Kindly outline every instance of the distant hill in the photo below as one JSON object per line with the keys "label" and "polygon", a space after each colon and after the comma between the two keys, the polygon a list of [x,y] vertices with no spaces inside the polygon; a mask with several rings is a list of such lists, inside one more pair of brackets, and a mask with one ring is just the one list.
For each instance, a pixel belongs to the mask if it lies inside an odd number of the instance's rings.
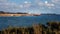
{"label": "distant hill", "polygon": [[0,11],[0,14],[26,14],[28,13],[17,12],[18,13],[8,12]]}
{"label": "distant hill", "polygon": [[31,14],[19,12],[14,13],[12,12],[8,12],[0,11],[0,16],[37,16],[46,15],[50,15],[48,16],[53,15],[60,15],[60,14],[53,14],[55,13],[51,14]]}

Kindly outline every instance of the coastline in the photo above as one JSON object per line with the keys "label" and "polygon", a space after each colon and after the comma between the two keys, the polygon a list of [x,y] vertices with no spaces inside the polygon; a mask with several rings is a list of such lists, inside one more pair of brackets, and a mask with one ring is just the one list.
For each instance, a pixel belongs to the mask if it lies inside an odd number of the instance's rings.
{"label": "coastline", "polygon": [[33,16],[30,14],[0,14],[0,16]]}
{"label": "coastline", "polygon": [[6,17],[11,16],[41,16],[37,14],[0,14],[0,16],[8,16]]}

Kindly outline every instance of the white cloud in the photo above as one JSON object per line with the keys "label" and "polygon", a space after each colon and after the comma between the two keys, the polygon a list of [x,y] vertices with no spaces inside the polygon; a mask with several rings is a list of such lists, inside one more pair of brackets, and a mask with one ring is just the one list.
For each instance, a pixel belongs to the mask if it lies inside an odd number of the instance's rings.
{"label": "white cloud", "polygon": [[60,0],[51,0],[52,2],[52,3],[56,4],[60,4]]}
{"label": "white cloud", "polygon": [[6,7],[10,8],[15,7],[19,7],[14,3],[0,3],[0,7],[1,6],[5,8]]}
{"label": "white cloud", "polygon": [[56,3],[60,2],[60,0],[50,0],[55,3]]}
{"label": "white cloud", "polygon": [[8,2],[6,1],[8,0],[4,0],[7,2],[2,2],[4,1],[2,0],[0,0],[0,11],[2,9],[4,11],[8,11],[13,10],[11,11],[16,10],[20,10],[22,7],[22,5],[17,5],[17,4],[13,2],[13,3]]}
{"label": "white cloud", "polygon": [[28,8],[32,5],[30,4],[24,4],[25,9],[26,8]]}
{"label": "white cloud", "polygon": [[60,9],[60,0],[51,0],[53,4],[54,2],[55,6],[54,8],[56,9]]}
{"label": "white cloud", "polygon": [[25,1],[24,3],[30,3],[26,1]]}
{"label": "white cloud", "polygon": [[25,1],[23,5],[23,7],[28,8],[32,5],[31,2]]}
{"label": "white cloud", "polygon": [[48,3],[44,5],[47,5],[45,6],[53,7],[55,5],[53,4]]}
{"label": "white cloud", "polygon": [[[45,1],[45,2],[41,0],[34,0],[34,2],[31,2],[31,1],[25,1],[22,4],[19,5],[13,2],[11,3],[6,0],[0,0],[0,11],[2,9],[6,11],[19,11],[22,10],[23,12],[24,10],[29,9],[29,10],[32,9],[34,13],[34,9],[36,9],[37,10],[38,9],[39,10],[39,9],[45,9],[46,8],[46,9],[49,8],[50,9],[60,8],[60,0],[49,0],[49,1]],[[33,7],[34,9],[32,9]],[[50,2],[51,1],[51,2]]]}
{"label": "white cloud", "polygon": [[45,4],[49,3],[47,2],[49,1],[45,1]]}
{"label": "white cloud", "polygon": [[23,5],[20,5],[20,8],[23,8]]}
{"label": "white cloud", "polygon": [[[11,11],[16,10],[17,10],[17,11],[21,9],[28,8],[31,6],[31,2],[25,1],[24,4],[19,5],[13,2],[14,3],[6,2],[0,2],[0,9],[4,9],[5,11],[5,8],[7,12],[8,11],[13,10]],[[0,1],[4,1],[2,0],[0,0]],[[4,0],[6,1],[8,0]]]}
{"label": "white cloud", "polygon": [[40,6],[43,6],[46,5],[42,2],[41,2],[36,3]]}
{"label": "white cloud", "polygon": [[41,7],[41,5],[44,9],[44,7],[48,7],[49,9],[53,9],[55,5],[54,3],[49,3],[48,1],[42,2],[41,1],[36,3]]}
{"label": "white cloud", "polygon": [[28,1],[23,2],[26,4],[28,3],[32,3]]}

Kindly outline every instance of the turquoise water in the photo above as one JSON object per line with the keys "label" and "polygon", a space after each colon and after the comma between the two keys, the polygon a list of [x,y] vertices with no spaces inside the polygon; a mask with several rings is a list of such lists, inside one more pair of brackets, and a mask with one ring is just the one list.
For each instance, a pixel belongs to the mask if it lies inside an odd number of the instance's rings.
{"label": "turquoise water", "polygon": [[9,25],[13,27],[19,27],[28,26],[32,26],[32,24],[36,23],[34,24],[38,23],[36,24],[40,23],[45,24],[49,21],[60,21],[60,15],[42,15],[40,16],[25,16],[13,17],[0,17],[0,30],[8,27]]}

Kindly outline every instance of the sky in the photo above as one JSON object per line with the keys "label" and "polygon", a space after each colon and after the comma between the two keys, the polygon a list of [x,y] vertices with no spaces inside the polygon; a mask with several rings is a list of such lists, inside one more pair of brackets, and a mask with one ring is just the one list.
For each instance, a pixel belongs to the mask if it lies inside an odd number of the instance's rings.
{"label": "sky", "polygon": [[60,0],[0,0],[0,11],[11,12],[23,12],[24,13],[25,12],[31,14],[31,13],[38,14],[45,13],[49,13],[54,14],[52,13],[56,14],[60,14]]}

